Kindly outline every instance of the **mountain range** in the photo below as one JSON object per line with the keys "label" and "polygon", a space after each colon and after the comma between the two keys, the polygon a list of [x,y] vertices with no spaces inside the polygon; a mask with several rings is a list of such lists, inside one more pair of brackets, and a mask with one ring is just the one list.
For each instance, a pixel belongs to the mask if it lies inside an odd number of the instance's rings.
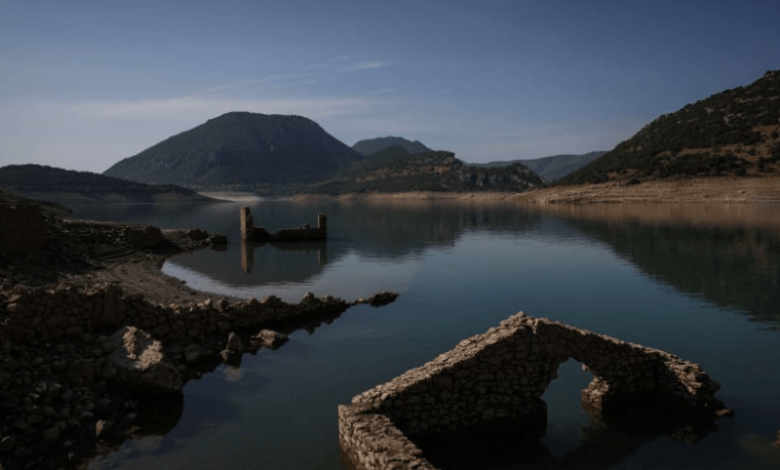
{"label": "mountain range", "polygon": [[419,140],[410,141],[402,137],[387,136],[389,137],[384,137],[362,140],[355,143],[352,148],[359,153],[365,156],[371,155],[391,147],[400,146],[410,155],[421,153],[430,152],[433,150],[423,145]]}
{"label": "mountain range", "polygon": [[558,155],[534,159],[517,160],[507,161],[498,161],[474,165],[491,168],[504,167],[516,163],[521,163],[538,174],[548,182],[552,182],[575,171],[585,165],[599,158],[608,152],[605,151],[593,151],[583,155],[569,154]]}
{"label": "mountain range", "polygon": [[369,156],[341,172],[335,178],[312,185],[303,191],[310,193],[333,194],[375,192],[446,191],[462,192],[485,191],[506,191],[521,192],[547,185],[538,175],[521,164],[517,163],[498,168],[479,167],[467,164],[456,158],[452,152],[440,151],[433,151],[411,155],[401,146],[394,146]]}

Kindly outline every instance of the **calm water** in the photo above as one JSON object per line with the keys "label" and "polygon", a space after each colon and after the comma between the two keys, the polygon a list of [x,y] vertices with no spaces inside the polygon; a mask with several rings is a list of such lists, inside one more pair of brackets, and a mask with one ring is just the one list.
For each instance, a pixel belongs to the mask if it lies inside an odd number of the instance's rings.
{"label": "calm water", "polygon": [[780,206],[621,206],[539,209],[499,203],[394,202],[295,203],[278,201],[253,203],[254,222],[271,230],[315,222],[318,210],[328,214],[330,237],[326,243],[283,247],[266,245],[243,251],[238,241],[238,204],[77,206],[75,216],[146,223],[173,228],[199,227],[228,234],[231,244],[226,251],[205,250],[172,258],[163,269],[199,289],[243,297],[274,295],[296,302],[306,291],[355,299],[385,289],[402,293],[397,302],[379,309],[361,306],[349,310],[333,322],[310,331],[296,330],[282,349],[245,356],[239,369],[225,366],[186,386],[182,414],[174,413],[168,434],[127,441],[120,450],[95,460],[92,469],[340,469],[336,407],[361,392],[425,362],[456,345],[461,339],[484,331],[519,310],[665,350],[699,363],[723,387],[718,395],[737,415],[717,422],[718,429],[693,445],[680,443],[664,435],[603,439],[598,452],[587,452],[594,433],[589,415],[580,409],[579,392],[592,378],[572,360],[562,365],[545,398],[550,408],[547,433],[533,453],[521,452],[499,459],[480,458],[474,468],[521,468],[540,453],[546,456],[544,468],[778,468],[780,453],[772,444],[780,424]]}

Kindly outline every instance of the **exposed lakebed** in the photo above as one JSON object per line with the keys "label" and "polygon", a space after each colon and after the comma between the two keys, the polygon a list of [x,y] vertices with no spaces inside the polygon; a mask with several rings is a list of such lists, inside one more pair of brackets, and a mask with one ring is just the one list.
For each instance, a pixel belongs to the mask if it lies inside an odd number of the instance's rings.
{"label": "exposed lakebed", "polygon": [[[404,201],[354,201],[251,202],[255,223],[272,231],[315,221],[318,211],[328,214],[329,241],[301,246],[259,245],[243,249],[238,240],[238,204],[76,206],[76,217],[150,223],[165,228],[199,227],[227,234],[231,243],[225,251],[203,250],[169,259],[163,269],[199,289],[245,298],[272,295],[297,302],[306,291],[352,299],[385,289],[401,293],[396,302],[380,309],[358,306],[315,331],[297,330],[282,348],[245,356],[239,368],[224,366],[185,387],[182,417],[168,434],[126,442],[120,450],[97,459],[90,468],[341,468],[337,434],[336,405],[449,349],[463,339],[486,330],[519,310],[663,350],[700,364],[723,387],[717,396],[736,412],[735,418],[717,421],[718,430],[690,446],[662,436],[615,441],[597,455],[572,456],[592,427],[589,415],[580,408],[580,391],[592,378],[572,361],[563,365],[544,397],[548,404],[547,436],[536,442],[502,446],[502,458],[475,457],[484,464],[492,460],[496,467],[571,460],[597,468],[629,467],[634,468],[770,468],[780,464],[780,451],[771,445],[780,426],[780,380],[774,372],[780,359],[780,330],[780,229],[772,221],[780,219],[780,206],[620,205],[544,209],[500,202]],[[642,429],[626,431],[641,436]]]}

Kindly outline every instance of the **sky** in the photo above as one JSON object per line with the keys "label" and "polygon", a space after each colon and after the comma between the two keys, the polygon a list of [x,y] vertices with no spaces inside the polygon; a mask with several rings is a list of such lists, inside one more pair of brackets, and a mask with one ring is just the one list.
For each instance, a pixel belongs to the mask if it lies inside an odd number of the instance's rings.
{"label": "sky", "polygon": [[0,165],[34,163],[96,173],[165,139],[230,111],[301,115],[312,119],[333,136],[350,146],[358,140],[392,135],[420,141],[433,149],[450,150],[467,163],[520,159],[611,149],[657,117],[723,90],[752,83],[768,70],[780,69],[780,0],[571,1],[347,0],[164,1],[0,0]]}

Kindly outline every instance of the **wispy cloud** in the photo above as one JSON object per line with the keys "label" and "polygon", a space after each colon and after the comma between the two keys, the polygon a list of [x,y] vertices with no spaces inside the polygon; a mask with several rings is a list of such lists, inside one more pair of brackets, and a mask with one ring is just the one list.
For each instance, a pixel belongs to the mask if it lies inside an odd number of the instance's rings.
{"label": "wispy cloud", "polygon": [[191,95],[166,99],[150,100],[101,101],[91,101],[72,103],[50,103],[44,106],[67,108],[76,116],[107,119],[175,120],[180,121],[190,121],[196,118],[209,118],[231,111],[250,111],[268,114],[298,114],[313,118],[317,118],[347,114],[368,108],[372,103],[364,98],[336,97],[304,98],[273,98],[245,99]]}
{"label": "wispy cloud", "polygon": [[365,70],[381,68],[386,67],[391,64],[387,62],[377,61],[365,61],[350,66],[344,67],[339,70],[344,71],[348,71]]}
{"label": "wispy cloud", "polygon": [[249,86],[271,83],[282,82],[282,81],[298,79],[306,77],[307,75],[299,73],[291,73],[289,74],[281,74],[273,75],[258,79],[254,79],[238,80],[215,86],[199,92],[203,94],[225,92]]}
{"label": "wispy cloud", "polygon": [[398,91],[394,88],[385,88],[383,89],[382,89],[366,93],[366,96],[375,96],[389,94],[395,93]]}

